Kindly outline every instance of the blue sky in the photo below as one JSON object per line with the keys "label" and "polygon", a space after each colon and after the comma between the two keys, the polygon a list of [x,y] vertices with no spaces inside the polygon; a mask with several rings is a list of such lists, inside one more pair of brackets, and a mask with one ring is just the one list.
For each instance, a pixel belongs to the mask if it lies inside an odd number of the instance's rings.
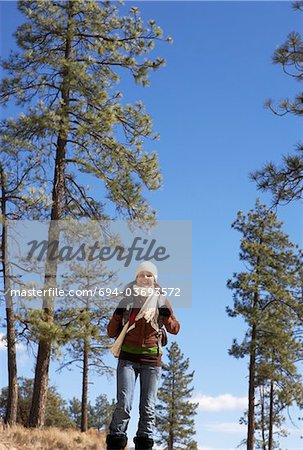
{"label": "blue sky", "polygon": [[[298,118],[287,116],[279,119],[263,107],[265,100],[270,97],[276,100],[298,93],[299,85],[282,73],[281,67],[271,64],[271,56],[276,47],[283,43],[289,32],[302,29],[302,14],[293,11],[289,2],[127,2],[125,6],[138,5],[145,20],[153,18],[174,41],[173,45],[162,43],[156,46],[155,53],[166,57],[166,67],[151,75],[151,86],[143,89],[126,80],[122,86],[127,88],[126,100],[142,99],[153,119],[155,130],[160,133],[160,141],[149,146],[157,150],[164,179],[163,189],[146,195],[158,212],[158,219],[181,220],[193,220],[193,298],[191,307],[175,310],[183,329],[176,338],[186,357],[190,357],[190,367],[195,370],[194,396],[201,401],[196,421],[197,439],[201,450],[226,450],[235,449],[244,435],[238,423],[247,394],[247,361],[239,361],[228,356],[227,350],[234,337],[242,337],[245,329],[241,319],[228,319],[224,308],[232,303],[231,293],[226,287],[226,280],[236,271],[243,270],[238,258],[240,236],[230,226],[240,208],[245,212],[252,207],[258,195],[264,202],[270,200],[270,196],[258,192],[248,177],[249,172],[261,167],[268,160],[279,162],[283,153],[291,152],[302,137],[302,126]],[[16,2],[1,2],[2,54],[14,45],[10,36],[22,19],[16,11]],[[299,202],[279,209],[278,214],[285,223],[284,229],[289,233],[292,240],[302,245],[302,206]],[[52,363],[51,380],[64,397],[80,396],[80,375],[78,370],[59,374],[55,372],[57,365]],[[100,393],[106,392],[111,396],[115,395],[114,380],[94,377],[89,391],[92,400]],[[282,449],[295,450],[303,448],[299,430],[289,423],[291,434],[282,444]],[[20,375],[32,376],[33,360],[21,346],[20,351]],[[1,351],[0,385],[6,385],[5,352]],[[133,416],[129,429],[131,438],[136,430],[137,414]],[[115,361],[110,356],[108,360],[114,365]],[[138,398],[133,406],[136,411]]]}

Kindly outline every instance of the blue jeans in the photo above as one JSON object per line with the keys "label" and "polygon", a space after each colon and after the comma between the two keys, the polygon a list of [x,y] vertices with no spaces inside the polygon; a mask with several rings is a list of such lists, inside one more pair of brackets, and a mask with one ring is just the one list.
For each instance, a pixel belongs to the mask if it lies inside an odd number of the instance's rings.
{"label": "blue jeans", "polygon": [[110,426],[109,425],[110,434],[122,435],[126,435],[127,428],[130,418],[130,414],[132,406],[135,385],[138,375],[140,376],[140,399],[139,414],[140,412],[137,434],[137,436],[143,437],[152,438],[155,424],[155,406],[159,381],[160,380],[161,368],[124,360],[119,360],[117,371],[117,402]]}

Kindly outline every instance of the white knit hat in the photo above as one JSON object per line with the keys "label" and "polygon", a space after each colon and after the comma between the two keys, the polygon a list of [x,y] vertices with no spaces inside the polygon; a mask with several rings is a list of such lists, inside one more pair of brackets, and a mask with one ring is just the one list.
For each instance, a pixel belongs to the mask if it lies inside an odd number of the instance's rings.
{"label": "white knit hat", "polygon": [[145,262],[140,263],[136,270],[135,277],[136,275],[136,278],[139,273],[144,271],[152,273],[155,279],[155,281],[157,281],[158,273],[157,267],[152,262],[148,261],[143,261]]}

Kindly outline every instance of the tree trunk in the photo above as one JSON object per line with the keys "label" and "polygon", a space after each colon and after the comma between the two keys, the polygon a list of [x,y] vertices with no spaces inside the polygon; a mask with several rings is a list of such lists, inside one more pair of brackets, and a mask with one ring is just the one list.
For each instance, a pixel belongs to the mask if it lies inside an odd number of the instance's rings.
{"label": "tree trunk", "polygon": [[18,394],[17,364],[16,357],[16,342],[15,323],[15,319],[14,312],[12,308],[6,308],[7,330],[7,338],[8,360],[8,400],[5,419],[5,423],[11,425],[15,425],[17,418]]}
{"label": "tree trunk", "polygon": [[43,427],[44,425],[46,408],[48,387],[48,375],[50,358],[51,350],[51,346],[49,342],[41,338],[39,343],[35,373],[33,395],[29,419],[29,427]]}
{"label": "tree trunk", "polygon": [[265,436],[266,428],[265,407],[265,403],[264,386],[262,386],[261,388],[260,386],[260,391],[261,409],[261,421],[262,445],[262,450],[267,450],[266,445],[266,434]]}
{"label": "tree trunk", "polygon": [[8,375],[8,400],[6,409],[5,422],[7,424],[12,425],[16,424],[17,415],[18,397],[17,363],[16,358],[16,343],[15,320],[12,297],[11,294],[11,286],[10,273],[8,264],[7,243],[6,205],[6,193],[5,184],[6,182],[3,167],[0,167],[1,177],[1,188],[2,192],[1,201],[2,227],[2,236],[1,240],[2,252],[2,270],[3,274],[6,309],[7,335],[7,353]]}
{"label": "tree trunk", "polygon": [[169,437],[168,446],[168,450],[173,450],[173,445],[174,439],[172,427],[170,428]]}
{"label": "tree trunk", "polygon": [[[61,125],[57,140],[55,166],[54,173],[52,199],[51,219],[48,236],[48,244],[59,242],[60,231],[58,221],[62,218],[63,202],[65,186],[66,149],[68,134],[69,110],[68,112],[70,92],[69,69],[67,65],[63,73],[61,93],[62,97],[62,104]],[[41,336],[39,342],[38,352],[35,373],[34,385],[32,402],[29,420],[29,427],[44,427],[48,385],[48,378],[51,350],[51,338],[48,336]],[[47,255],[47,260],[45,266],[45,289],[56,286],[57,258],[49,258],[52,248],[49,244]],[[73,25],[72,8],[73,10],[73,1],[69,1],[68,6],[68,15],[69,13],[65,52],[65,60],[68,61],[72,53]],[[52,323],[54,314],[53,310],[54,302],[54,298],[50,296],[45,298],[43,307],[44,313],[44,321]]]}
{"label": "tree trunk", "polygon": [[251,335],[250,352],[249,375],[249,388],[248,411],[248,422],[247,443],[247,450],[254,450],[254,443],[255,413],[255,369],[256,347],[256,325],[253,323]]}
{"label": "tree trunk", "polygon": [[[170,414],[170,424],[168,440],[168,450],[174,450],[174,413],[172,412]],[[173,411],[175,410],[175,398],[174,400],[175,384],[174,374],[173,372],[172,381],[172,390],[171,394],[172,396],[171,407],[171,411]]]}
{"label": "tree trunk", "polygon": [[271,381],[270,390],[269,409],[269,433],[268,446],[268,450],[272,450],[273,448],[273,418],[274,398],[274,383],[272,379]]}
{"label": "tree trunk", "polygon": [[84,340],[83,364],[82,390],[82,394],[81,417],[81,430],[82,432],[86,432],[88,428],[88,393],[88,361],[89,343],[87,337],[85,337]]}

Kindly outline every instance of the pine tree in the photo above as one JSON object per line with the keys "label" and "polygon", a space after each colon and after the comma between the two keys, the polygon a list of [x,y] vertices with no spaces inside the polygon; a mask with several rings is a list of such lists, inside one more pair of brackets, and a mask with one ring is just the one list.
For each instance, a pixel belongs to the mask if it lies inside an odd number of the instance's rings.
{"label": "pine tree", "polygon": [[114,410],[116,406],[116,403],[114,399],[110,402],[105,394],[101,394],[96,398],[93,410],[93,415],[91,419],[91,426],[100,430],[104,430],[108,429]]}
{"label": "pine tree", "polygon": [[[162,32],[153,19],[145,28],[136,8],[131,8],[128,16],[120,16],[116,5],[109,2],[100,3],[95,0],[76,0],[47,2],[39,0],[19,0],[19,9],[28,20],[17,29],[16,37],[20,52],[14,53],[2,65],[9,74],[0,84],[0,103],[3,105],[14,99],[23,110],[17,119],[9,119],[4,122],[6,139],[14,149],[30,148],[38,157],[46,174],[53,170],[53,178],[47,185],[51,196],[50,223],[48,237],[49,243],[59,241],[60,232],[58,221],[70,215],[74,217],[88,216],[96,219],[105,218],[103,204],[88,193],[87,188],[79,183],[79,174],[92,175],[101,183],[108,203],[108,213],[114,207],[118,215],[141,222],[154,221],[155,214],[142,194],[143,186],[153,191],[161,186],[161,178],[156,154],[143,151],[144,139],[157,137],[152,131],[151,117],[146,113],[141,100],[134,105],[121,103],[122,93],[114,89],[124,70],[130,72],[136,83],[147,85],[149,72],[158,69],[164,62],[162,58],[152,60],[142,57],[153,49],[155,40],[161,40]],[[42,332],[39,340],[32,407],[29,422],[29,426],[44,426],[48,378],[54,322],[54,298],[49,296],[44,298],[42,315]],[[50,261],[50,245],[46,260],[44,288],[54,288],[56,284],[57,260]]]}
{"label": "pine tree", "polygon": [[67,405],[68,414],[72,422],[74,422],[77,428],[80,428],[81,426],[81,402],[78,398],[74,397],[72,399],[68,401],[68,407]]}
{"label": "pine tree", "polygon": [[[263,395],[264,407],[263,412],[266,425],[264,431],[267,436],[267,445],[266,449],[271,450],[279,447],[279,436],[283,436],[287,435],[287,430],[283,428],[285,420],[284,414],[286,409],[294,404],[301,405],[303,400],[303,391],[302,378],[297,363],[303,359],[302,343],[300,341],[300,334],[302,337],[302,309],[301,305],[297,308],[295,304],[288,305],[278,302],[274,302],[267,306],[264,312],[263,323],[259,330],[259,339],[256,366],[256,385],[263,387]],[[255,430],[260,430],[257,426]],[[258,405],[257,410],[260,409]]]}
{"label": "pine tree", "polygon": [[[6,309],[6,331],[8,374],[8,387],[7,408],[5,418],[5,423],[12,425],[16,424],[17,414],[18,391],[17,372],[16,347],[16,329],[14,305],[11,291],[13,276],[11,268],[12,261],[10,261],[8,247],[9,221],[23,219],[30,216],[35,217],[35,214],[42,214],[47,202],[42,188],[37,192],[33,193],[28,190],[36,176],[38,164],[34,157],[29,163],[24,163],[24,158],[21,157],[19,153],[12,150],[5,140],[5,134],[1,132],[1,144],[0,173],[1,204],[0,208],[1,226],[1,270],[3,277],[3,286]],[[28,158],[28,154],[25,152],[24,156]]]}
{"label": "pine tree", "polygon": [[162,384],[158,393],[157,416],[156,420],[158,433],[160,437],[157,441],[166,450],[188,449],[197,450],[197,442],[192,438],[195,433],[194,424],[194,418],[198,404],[194,403],[190,401],[193,389],[194,388],[190,386],[193,380],[194,372],[188,373],[189,363],[189,359],[184,359],[184,356],[176,342],[172,342],[167,351],[168,364],[163,364],[162,373]]}
{"label": "pine tree", "polygon": [[[301,378],[295,363],[302,358],[301,346],[297,339],[297,331],[301,326],[302,306],[297,302],[296,293],[298,278],[299,259],[296,249],[282,229],[282,223],[278,221],[276,214],[257,201],[255,209],[250,211],[246,216],[240,211],[232,227],[242,234],[240,256],[240,260],[245,263],[246,271],[234,274],[233,279],[228,281],[228,287],[234,291],[234,308],[226,308],[231,317],[242,316],[247,324],[247,330],[244,340],[239,344],[235,339],[229,353],[234,356],[239,357],[249,356],[249,386],[247,422],[247,450],[254,450],[255,443],[256,416],[261,413],[261,431],[263,425],[263,440],[264,438],[264,424],[267,423],[268,439],[267,448],[273,449],[273,426],[282,423],[281,414],[284,408],[295,402],[300,403],[302,396],[302,390],[299,382]],[[265,420],[264,401],[256,403],[256,386],[263,386],[269,402],[269,411]],[[256,411],[257,404],[261,411]]]}
{"label": "pine tree", "polygon": [[[68,301],[68,308],[65,301],[63,307],[55,313],[56,323],[60,324],[63,331],[65,345],[65,354],[60,369],[66,368],[71,369],[74,364],[81,364],[82,371],[81,426],[81,431],[86,432],[89,426],[88,415],[88,392],[89,378],[92,372],[101,375],[105,373],[111,374],[113,370],[104,363],[104,355],[108,350],[110,343],[107,333],[107,324],[113,312],[108,305],[109,297],[92,294],[101,286],[104,292],[109,283],[115,284],[114,273],[108,270],[104,262],[98,259],[91,261],[71,262],[63,281],[62,288],[68,290],[72,285],[88,295],[75,296]],[[100,227],[93,221],[87,222],[84,230],[81,222],[71,220],[66,228],[65,233],[68,245],[78,244],[80,236],[82,243],[87,246],[91,245],[94,240],[101,241]]]}
{"label": "pine tree", "polygon": [[[75,364],[81,364],[82,380],[81,415],[81,431],[86,432],[89,426],[89,407],[88,394],[89,378],[92,372],[99,374],[111,374],[113,370],[104,363],[104,354],[108,351],[109,345],[109,341],[106,334],[106,326],[108,322],[109,311],[104,308],[96,307],[94,299],[88,298],[79,299],[84,305],[81,310],[79,307],[65,309],[56,314],[57,323],[60,323],[64,330],[64,322],[69,323],[68,341],[65,347],[64,359],[60,366],[60,371],[67,367],[70,371]],[[90,284],[83,289],[91,289],[92,284]]]}
{"label": "pine tree", "polygon": [[[100,431],[106,429],[109,425],[113,412],[115,408],[115,402],[114,398],[110,404],[107,397],[105,394],[101,394],[96,398],[94,406],[89,401],[88,406],[88,428],[92,427]],[[82,416],[82,402],[78,399],[74,397],[68,404],[68,413],[70,418],[72,422],[74,422],[77,428],[81,428]]]}
{"label": "pine tree", "polygon": [[[46,426],[50,426],[66,428],[74,427],[75,425],[69,416],[66,402],[57,391],[54,386],[49,386],[48,391],[48,402],[46,410]],[[17,412],[17,423],[23,426],[27,426],[30,411],[32,394],[33,394],[33,379],[18,377],[19,393],[19,398]],[[4,418],[8,395],[8,387],[3,387],[0,393],[0,415]]]}
{"label": "pine tree", "polygon": [[[274,205],[288,203],[293,200],[302,198],[303,190],[303,148],[302,144],[298,144],[296,148],[296,154],[291,154],[283,155],[283,162],[279,165],[273,162],[267,163],[263,168],[252,173],[251,178],[256,182],[259,189],[272,192],[273,200]],[[275,50],[273,57],[273,64],[279,64],[282,68],[284,73],[299,82],[303,81],[303,44],[302,35],[297,32],[292,32],[288,36],[285,42]],[[300,91],[293,100],[287,99],[282,99],[276,108],[271,99],[266,101],[266,106],[275,114],[279,116],[283,116],[287,114],[293,114],[298,117],[303,115],[303,95]],[[303,11],[303,1],[298,1],[293,3],[293,9]]]}

